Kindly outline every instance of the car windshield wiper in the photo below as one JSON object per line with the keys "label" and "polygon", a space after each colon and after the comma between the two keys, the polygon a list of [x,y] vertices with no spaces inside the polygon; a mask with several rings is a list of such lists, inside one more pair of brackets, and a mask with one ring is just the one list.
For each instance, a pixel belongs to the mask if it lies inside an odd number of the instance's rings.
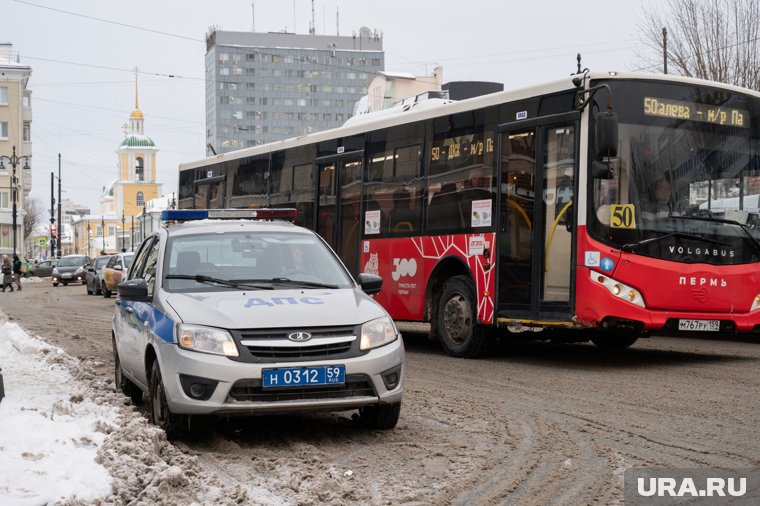
{"label": "car windshield wiper", "polygon": [[[168,279],[184,279],[193,280],[200,283],[215,284],[241,289],[263,289],[272,290],[273,286],[270,284],[251,284],[244,282],[249,280],[227,280],[204,275],[169,274],[165,277]],[[258,281],[262,283],[270,282],[267,280],[250,280],[251,282]]]}
{"label": "car windshield wiper", "polygon": [[681,232],[672,232],[663,235],[643,240],[633,243],[624,244],[619,248],[623,251],[633,251],[638,247],[662,240],[671,237],[678,237],[688,239],[697,240],[718,245],[727,246],[731,244],[711,239],[709,239],[698,235]]}
{"label": "car windshield wiper", "polygon": [[704,221],[709,222],[731,224],[739,227],[747,236],[758,254],[760,254],[760,245],[757,240],[748,229],[745,225],[737,221],[723,218],[717,218],[712,216],[712,214],[708,214],[705,216],[692,216],[684,215],[670,216],[673,218],[688,220]]}
{"label": "car windshield wiper", "polygon": [[261,279],[252,279],[234,280],[237,281],[252,283],[270,283],[274,284],[295,286],[309,288],[324,288],[335,289],[340,288],[338,285],[300,280],[295,280],[283,277],[273,277],[275,278]]}

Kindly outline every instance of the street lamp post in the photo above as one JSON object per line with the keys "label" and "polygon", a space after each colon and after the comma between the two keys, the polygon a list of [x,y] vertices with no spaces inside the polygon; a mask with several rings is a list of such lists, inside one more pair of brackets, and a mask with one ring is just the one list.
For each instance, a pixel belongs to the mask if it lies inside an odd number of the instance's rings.
{"label": "street lamp post", "polygon": [[131,251],[134,252],[135,232],[135,228],[134,215],[132,215],[131,218],[131,227],[130,232],[131,242],[130,240],[131,246]]}
{"label": "street lamp post", "polygon": [[122,234],[122,249],[121,247],[122,252],[126,252],[125,243],[125,216],[123,211],[121,219],[122,226],[121,228]]}
{"label": "street lamp post", "polygon": [[106,249],[105,248],[105,228],[104,217],[101,217],[101,226],[102,246],[102,254],[105,254]]}
{"label": "street lamp post", "polygon": [[91,256],[90,253],[91,253],[90,249],[91,235],[91,228],[89,220],[87,223],[87,256]]}
{"label": "street lamp post", "polygon": [[0,156],[0,170],[6,170],[3,161],[7,160],[13,168],[11,185],[12,189],[12,198],[13,202],[12,207],[12,221],[13,243],[13,255],[17,254],[17,202],[18,198],[17,189],[16,170],[18,163],[22,160],[24,160],[24,164],[23,169],[29,169],[28,160],[32,155],[16,156],[16,146],[14,145],[12,149],[12,156],[10,157],[4,155]]}
{"label": "street lamp post", "polygon": [[146,219],[147,212],[146,211],[146,207],[145,202],[143,206],[142,217],[142,225],[141,229],[142,239],[143,241],[145,239]]}

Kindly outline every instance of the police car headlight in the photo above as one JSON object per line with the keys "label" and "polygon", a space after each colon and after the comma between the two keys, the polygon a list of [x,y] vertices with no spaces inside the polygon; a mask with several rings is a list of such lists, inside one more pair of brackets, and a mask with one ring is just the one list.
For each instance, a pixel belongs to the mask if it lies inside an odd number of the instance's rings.
{"label": "police car headlight", "polygon": [[84,268],[82,267],[78,267],[75,272],[76,275],[81,274],[84,270]]}
{"label": "police car headlight", "polygon": [[362,325],[361,331],[360,350],[367,350],[388,344],[396,340],[398,336],[397,330],[392,320],[386,316],[367,322]]}
{"label": "police car headlight", "polygon": [[239,353],[236,345],[229,332],[216,328],[185,324],[179,324],[177,327],[177,341],[180,347],[190,350],[233,357],[238,357]]}

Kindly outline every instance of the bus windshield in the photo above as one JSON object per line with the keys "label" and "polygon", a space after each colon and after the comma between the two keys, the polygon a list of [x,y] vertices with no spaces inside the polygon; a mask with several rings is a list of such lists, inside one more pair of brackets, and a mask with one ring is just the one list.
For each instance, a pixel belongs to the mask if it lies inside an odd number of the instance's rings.
{"label": "bus windshield", "polygon": [[663,83],[609,81],[620,120],[618,158],[612,161],[614,177],[610,179],[594,179],[590,181],[592,198],[589,213],[589,232],[598,240],[633,253],[677,262],[729,265],[760,261],[760,144],[759,140],[760,100],[750,96],[715,89]]}

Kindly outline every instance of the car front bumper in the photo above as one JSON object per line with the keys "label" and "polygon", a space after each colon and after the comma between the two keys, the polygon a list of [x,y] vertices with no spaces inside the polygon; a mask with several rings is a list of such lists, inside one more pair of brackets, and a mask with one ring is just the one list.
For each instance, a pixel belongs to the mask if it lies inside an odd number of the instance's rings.
{"label": "car front bumper", "polygon": [[[176,414],[232,414],[249,415],[269,413],[287,413],[301,411],[346,410],[377,403],[388,404],[400,402],[403,394],[405,377],[404,350],[403,340],[400,336],[392,343],[372,350],[363,356],[344,359],[295,362],[277,362],[265,364],[236,362],[225,357],[185,350],[171,343],[159,345],[160,365],[169,408]],[[346,378],[350,382],[365,381],[372,387],[341,394],[339,389],[334,389],[335,395],[330,394],[331,387],[311,387],[271,389],[259,389],[263,369],[310,367],[331,365],[344,365]],[[217,382],[212,394],[207,400],[192,399],[183,388],[180,375],[210,380]],[[382,375],[395,370],[400,375],[395,387],[388,389]],[[254,398],[266,400],[242,400],[235,392],[252,389],[261,392]]]}

